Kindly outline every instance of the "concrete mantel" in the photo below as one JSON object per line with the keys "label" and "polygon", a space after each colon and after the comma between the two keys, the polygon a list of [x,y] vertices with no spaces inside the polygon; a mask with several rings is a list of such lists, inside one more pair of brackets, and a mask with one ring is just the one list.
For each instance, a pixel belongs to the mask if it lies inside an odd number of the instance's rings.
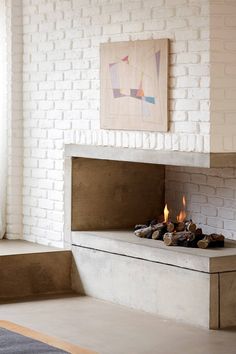
{"label": "concrete mantel", "polygon": [[236,153],[202,153],[192,152],[170,151],[154,150],[127,148],[103,146],[84,145],[74,144],[65,145],[65,157],[77,157],[110,160],[145,163],[178,166],[194,167],[211,168],[236,167]]}

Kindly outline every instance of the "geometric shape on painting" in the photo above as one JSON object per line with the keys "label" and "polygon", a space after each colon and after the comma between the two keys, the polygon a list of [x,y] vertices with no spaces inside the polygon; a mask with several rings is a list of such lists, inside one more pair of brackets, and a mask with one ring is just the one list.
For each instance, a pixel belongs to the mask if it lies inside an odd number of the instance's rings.
{"label": "geometric shape on painting", "polygon": [[113,89],[113,96],[114,98],[118,98],[126,96],[127,95],[122,94],[120,89]]}
{"label": "geometric shape on painting", "polygon": [[128,57],[129,59],[128,55],[121,59],[122,61],[127,63],[128,65],[129,63]]}
{"label": "geometric shape on painting", "polygon": [[155,98],[156,97],[146,96],[145,95],[144,100],[149,103],[154,104],[156,103]]}
{"label": "geometric shape on painting", "polygon": [[141,101],[142,97],[137,95],[137,94],[139,90],[137,89],[130,89],[130,97],[138,99],[140,99]]}
{"label": "geometric shape on painting", "polygon": [[144,96],[144,92],[142,88],[139,88],[137,91],[137,92],[136,96],[139,97],[143,97]]}

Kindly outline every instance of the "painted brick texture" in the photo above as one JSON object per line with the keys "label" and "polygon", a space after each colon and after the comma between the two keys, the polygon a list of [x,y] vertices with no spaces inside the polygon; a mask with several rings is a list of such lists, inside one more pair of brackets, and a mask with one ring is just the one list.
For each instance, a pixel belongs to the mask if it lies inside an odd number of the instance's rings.
{"label": "painted brick texture", "polygon": [[236,112],[236,41],[236,1],[231,1],[223,0],[221,1],[210,1],[210,8],[211,15],[210,20],[210,36],[211,40],[210,44],[211,80],[211,152],[236,152],[236,122],[235,118]]}
{"label": "painted brick texture", "polygon": [[175,217],[174,212],[180,210],[182,205],[182,199],[183,193],[186,197],[187,205],[187,212],[188,218],[192,218],[205,232],[209,233],[216,232],[224,234],[227,238],[236,239],[236,168],[223,168],[219,169],[213,168],[209,169],[172,167],[168,166],[166,169],[166,201],[172,212],[172,217]]}
{"label": "painted brick texture", "polygon": [[[161,150],[159,149],[209,152],[209,11],[208,0],[147,0],[143,1],[73,0],[61,1],[23,0],[23,38],[24,46],[23,69],[24,117],[24,167],[23,210],[24,238],[43,243],[61,245],[63,234],[63,189],[64,167],[63,162],[64,144],[70,143],[117,146]],[[99,44],[103,42],[143,39],[170,38],[170,73],[169,88],[170,130],[167,134],[148,132],[107,131],[99,129]]]}

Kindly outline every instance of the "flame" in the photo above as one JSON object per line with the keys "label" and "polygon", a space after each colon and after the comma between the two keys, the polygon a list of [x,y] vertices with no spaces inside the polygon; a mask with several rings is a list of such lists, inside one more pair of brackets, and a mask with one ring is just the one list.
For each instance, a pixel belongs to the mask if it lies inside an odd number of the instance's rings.
{"label": "flame", "polygon": [[183,196],[182,201],[183,207],[183,211],[182,209],[177,217],[177,221],[179,222],[183,222],[186,218],[186,214],[185,210],[186,206],[186,199],[184,195]]}
{"label": "flame", "polygon": [[167,223],[168,221],[169,211],[167,207],[167,205],[166,203],[164,210],[164,222]]}
{"label": "flame", "polygon": [[179,215],[177,217],[177,221],[179,222],[183,222],[186,218],[186,212],[184,211],[180,211]]}

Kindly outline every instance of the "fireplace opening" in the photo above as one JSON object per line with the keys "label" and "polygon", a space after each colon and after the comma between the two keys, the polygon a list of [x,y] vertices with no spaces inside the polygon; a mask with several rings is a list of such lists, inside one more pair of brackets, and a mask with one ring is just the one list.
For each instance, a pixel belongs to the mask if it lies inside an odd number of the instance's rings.
{"label": "fireplace opening", "polygon": [[130,232],[134,231],[134,235],[140,238],[144,238],[162,241],[168,246],[176,246],[197,248],[220,247],[224,247],[224,235],[215,233],[204,234],[201,228],[191,219],[187,219],[186,206],[186,199],[184,193],[182,196],[182,204],[180,210],[173,210],[169,211],[165,198],[165,166],[153,164],[76,157],[72,159],[72,214],[71,227],[72,231],[120,231],[125,230]]}

